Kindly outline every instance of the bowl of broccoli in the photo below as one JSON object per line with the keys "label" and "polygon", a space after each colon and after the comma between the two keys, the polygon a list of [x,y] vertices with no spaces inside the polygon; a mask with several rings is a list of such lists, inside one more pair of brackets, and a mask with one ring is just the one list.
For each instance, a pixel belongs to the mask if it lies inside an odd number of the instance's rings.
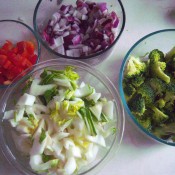
{"label": "bowl of broccoli", "polygon": [[121,98],[126,111],[128,115],[137,126],[145,133],[152,138],[162,143],[169,145],[175,146],[175,29],[166,29],[153,32],[145,36],[135,43],[128,52],[125,57],[122,63],[120,71],[119,80],[119,89]]}

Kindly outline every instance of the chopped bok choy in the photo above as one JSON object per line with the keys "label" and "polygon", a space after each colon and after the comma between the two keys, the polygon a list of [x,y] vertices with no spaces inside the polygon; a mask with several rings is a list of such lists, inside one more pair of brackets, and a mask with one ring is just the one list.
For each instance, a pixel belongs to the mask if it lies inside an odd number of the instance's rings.
{"label": "chopped bok choy", "polygon": [[[108,136],[112,135],[111,128],[115,128],[116,124],[114,120],[114,106],[113,101],[110,101],[103,97],[101,93],[97,93],[94,87],[84,82],[79,83],[79,79],[80,77],[73,67],[69,66],[62,70],[56,70],[46,69],[41,73],[39,78],[33,78],[25,93],[19,98],[14,108],[4,113],[4,120],[8,120],[12,127],[16,128],[16,132],[12,134],[16,147],[26,155],[30,157],[29,163],[32,169],[38,173],[59,174],[58,172],[66,175],[70,175],[78,172],[79,169],[95,160],[100,148],[104,148],[108,149],[106,139]],[[111,123],[114,123],[112,127]]]}

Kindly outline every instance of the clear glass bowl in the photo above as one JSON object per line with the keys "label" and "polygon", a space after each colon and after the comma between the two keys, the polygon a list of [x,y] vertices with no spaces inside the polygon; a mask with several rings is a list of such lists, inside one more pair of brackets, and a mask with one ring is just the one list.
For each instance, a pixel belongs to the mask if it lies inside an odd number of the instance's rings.
{"label": "clear glass bowl", "polygon": [[13,128],[8,124],[10,123],[2,118],[4,112],[13,108],[14,106],[14,100],[18,99],[22,93],[22,89],[26,81],[32,76],[37,77],[45,68],[62,69],[69,65],[75,67],[81,78],[80,82],[82,81],[87,82],[94,87],[95,87],[97,92],[101,92],[102,96],[103,96],[110,100],[114,100],[114,118],[117,122],[114,123],[117,129],[116,134],[111,135],[106,141],[108,149],[104,149],[100,150],[96,160],[83,169],[79,174],[95,174],[100,171],[105,164],[107,164],[112,155],[117,151],[121,143],[124,131],[125,119],[123,107],[118,93],[117,91],[109,79],[103,74],[94,68],[93,68],[85,63],[75,60],[70,60],[72,59],[67,60],[59,58],[60,59],[54,59],[43,62],[33,66],[33,70],[26,75],[11,88],[7,88],[5,92],[2,97],[0,105],[0,111],[1,115],[0,122],[1,127],[0,128],[0,146],[4,155],[11,164],[15,166],[18,170],[24,174],[28,174],[32,175],[37,174],[32,171],[29,165],[29,158],[24,156],[16,149],[13,141],[11,132],[13,132]]}
{"label": "clear glass bowl", "polygon": [[166,29],[162,30],[159,30],[151,33],[145,36],[136,42],[130,49],[127,53],[123,61],[120,69],[119,80],[119,91],[121,98],[123,104],[126,111],[131,119],[141,131],[147,135],[148,137],[153,139],[159,142],[169,145],[175,146],[175,141],[174,143],[167,140],[164,140],[157,137],[142,127],[137,121],[134,116],[131,112],[129,108],[125,99],[122,83],[124,74],[125,67],[128,61],[130,55],[132,55],[138,57],[143,56],[147,53],[154,49],[158,49],[166,53],[174,46],[175,46],[175,29]]}
{"label": "clear glass bowl", "polygon": [[[34,13],[33,19],[34,29],[38,37],[41,42],[45,47],[48,50],[55,55],[61,57],[68,59],[77,59],[90,64],[92,65],[96,65],[100,63],[109,56],[111,52],[113,47],[117,42],[121,35],[124,29],[125,23],[125,12],[121,0],[111,0],[107,1],[107,7],[109,11],[110,12],[115,11],[119,19],[119,24],[117,28],[117,33],[114,42],[108,47],[104,50],[98,52],[94,54],[87,56],[76,57],[72,57],[64,55],[62,55],[59,53],[50,48],[48,44],[42,39],[41,32],[48,22],[54,12],[55,13],[58,9],[58,7],[64,4],[65,5],[71,4],[75,7],[76,0],[71,1],[67,0],[54,0],[50,1],[46,0],[39,0],[37,5],[36,6]],[[103,0],[95,0],[91,2],[106,2]]]}
{"label": "clear glass bowl", "polygon": [[[1,28],[0,35],[0,47],[8,40],[15,44],[20,41],[27,41],[25,40],[32,41],[34,44],[36,49],[35,50],[35,54],[39,55],[38,56],[36,63],[39,61],[40,53],[40,44],[32,28],[31,28],[27,25],[19,21],[13,20],[0,20],[0,30]],[[6,85],[0,85],[0,88],[5,88],[8,86]],[[13,85],[12,83],[11,85]]]}

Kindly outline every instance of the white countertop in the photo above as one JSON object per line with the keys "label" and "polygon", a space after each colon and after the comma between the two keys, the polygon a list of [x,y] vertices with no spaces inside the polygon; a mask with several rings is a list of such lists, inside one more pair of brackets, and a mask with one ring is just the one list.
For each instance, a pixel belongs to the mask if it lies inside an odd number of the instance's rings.
{"label": "white countertop", "polygon": [[[161,144],[154,141],[144,135],[135,127],[133,123],[128,120],[128,116],[126,116],[126,124],[123,141],[120,148],[116,153],[113,158],[99,173],[99,175],[175,175],[175,165],[174,167],[175,159],[175,149],[174,147]],[[113,51],[109,58],[101,64],[96,67],[105,73],[112,81],[118,89],[118,77],[120,66],[125,55],[132,45],[139,39],[143,36],[151,32],[162,29],[171,28],[175,28],[175,0],[122,0],[125,9],[126,15],[126,23],[124,31]],[[0,19],[15,19],[22,18],[26,24],[33,26],[32,21],[33,13],[37,0],[0,0]],[[0,175],[19,175],[19,172],[7,162],[7,160],[3,157],[0,151]],[[42,55],[47,54],[43,48],[42,50]]]}

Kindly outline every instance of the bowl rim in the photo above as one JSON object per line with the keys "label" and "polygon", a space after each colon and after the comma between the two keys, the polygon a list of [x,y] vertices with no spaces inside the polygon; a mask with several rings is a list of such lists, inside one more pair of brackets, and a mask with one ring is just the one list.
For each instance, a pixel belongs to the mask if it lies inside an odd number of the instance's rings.
{"label": "bowl rim", "polygon": [[169,142],[168,140],[164,140],[155,136],[155,135],[148,131],[139,124],[139,123],[131,112],[129,108],[125,99],[122,83],[123,81],[124,72],[126,63],[127,63],[130,53],[144,40],[152,36],[160,33],[171,32],[175,32],[175,28],[171,28],[167,29],[164,29],[155,31],[148,34],[139,39],[137,42],[135,42],[126,54],[123,60],[120,68],[119,79],[119,85],[118,83],[119,89],[119,93],[123,104],[126,111],[129,115],[129,116],[137,127],[144,133],[154,140],[158,141],[159,143],[163,143],[167,145],[174,146],[175,146],[175,142]]}
{"label": "bowl rim", "polygon": [[[37,50],[36,48],[37,52],[37,59],[35,63],[36,65],[38,63],[40,58],[41,52],[41,45],[39,41],[37,36],[32,28],[28,25],[20,21],[11,19],[2,19],[4,20],[0,20],[0,23],[3,22],[11,23],[9,22],[20,24],[22,26],[26,27],[28,30],[29,28],[29,30],[33,35],[37,43]],[[0,85],[0,89],[3,89],[9,87],[7,86],[12,86],[16,83],[12,83],[9,85]],[[22,71],[25,72],[25,71],[26,70]]]}
{"label": "bowl rim", "polygon": [[95,57],[100,55],[104,53],[114,46],[116,44],[124,30],[125,26],[126,18],[125,10],[121,0],[117,0],[119,3],[122,13],[122,19],[123,17],[122,25],[120,31],[117,36],[113,43],[110,45],[105,49],[94,54],[86,56],[77,57],[73,57],[65,55],[63,55],[51,49],[43,40],[38,32],[38,29],[36,21],[37,13],[40,5],[43,0],[39,0],[34,10],[33,18],[33,22],[34,30],[36,34],[39,39],[39,40],[46,49],[53,54],[57,56],[69,59],[75,59],[75,60],[79,59],[83,60],[90,59],[95,59]]}
{"label": "bowl rim", "polygon": [[[117,90],[111,81],[107,76],[97,69],[93,67],[88,64],[78,60],[68,59],[70,60],[68,60],[60,58],[58,59],[53,59],[44,61],[32,66],[34,67],[31,72],[27,73],[24,77],[17,82],[18,87],[22,82],[28,78],[34,73],[38,71],[40,71],[49,66],[53,67],[58,65],[56,64],[57,62],[59,67],[59,63],[63,66],[71,65],[79,68],[90,73],[91,75],[96,77],[109,91],[113,97],[118,115],[121,120],[120,122],[119,120],[119,125],[117,124],[120,128],[121,127],[119,131],[115,134],[115,138],[113,139],[109,149],[102,158],[96,164],[92,166],[87,170],[83,172],[82,172],[78,175],[83,175],[89,172],[94,171],[98,171],[99,167],[101,167],[107,163],[109,158],[113,155],[113,151],[118,151],[121,145],[123,138],[125,126],[125,115],[124,110],[121,99]],[[1,126],[0,129],[0,140],[2,141],[0,145],[0,149],[1,149],[3,154],[9,162],[21,172],[24,173],[30,173],[34,175],[36,175],[36,173],[27,169],[24,170],[24,165],[22,165],[15,159],[8,146],[6,145],[5,144],[3,132],[3,128]],[[6,107],[6,102],[8,101],[9,95],[13,92],[13,88],[7,88],[2,96],[0,106],[0,113],[2,117]],[[0,126],[3,122],[3,116],[0,120]]]}

